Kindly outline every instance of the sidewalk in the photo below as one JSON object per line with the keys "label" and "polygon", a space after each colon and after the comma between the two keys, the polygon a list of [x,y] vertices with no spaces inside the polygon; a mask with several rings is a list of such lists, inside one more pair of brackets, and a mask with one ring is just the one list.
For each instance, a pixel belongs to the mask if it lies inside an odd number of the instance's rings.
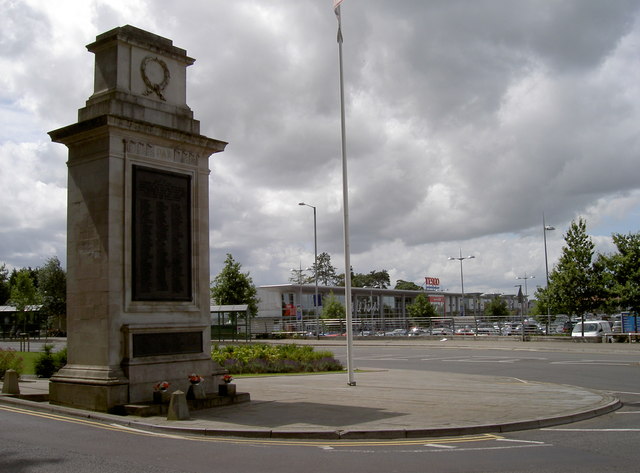
{"label": "sidewalk", "polygon": [[[250,392],[251,402],[190,412],[191,420],[170,422],[163,417],[127,417],[91,412],[19,399],[0,396],[0,403],[18,405],[22,407],[96,419],[142,429],[205,435],[269,438],[359,439],[366,438],[409,438],[513,431],[573,422],[609,412],[620,407],[620,402],[608,394],[571,386],[523,381],[509,377],[494,377],[405,370],[358,371],[356,386],[347,386],[347,374],[334,374],[241,378],[235,380],[239,392]],[[48,380],[28,379],[20,382],[20,394],[48,394]]]}

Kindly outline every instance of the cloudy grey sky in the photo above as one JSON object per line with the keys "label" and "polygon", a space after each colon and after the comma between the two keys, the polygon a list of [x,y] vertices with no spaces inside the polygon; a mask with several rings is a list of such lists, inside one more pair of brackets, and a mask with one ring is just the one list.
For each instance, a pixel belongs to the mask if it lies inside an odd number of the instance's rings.
{"label": "cloudy grey sky", "polygon": [[[355,272],[387,269],[392,278],[422,283],[425,276],[439,277],[444,290],[460,291],[460,265],[446,257],[472,254],[477,258],[464,263],[465,291],[515,293],[516,276],[535,275],[528,288],[545,283],[542,215],[558,230],[547,233],[550,266],[558,259],[570,220],[583,216],[599,252],[611,251],[611,233],[638,233],[640,224],[640,79],[640,0],[345,0],[342,8],[351,248],[351,262]],[[206,136],[230,142],[225,152],[211,158],[211,275],[219,273],[226,253],[231,253],[257,284],[287,283],[292,268],[307,267],[313,263],[313,211],[297,205],[301,200],[317,207],[319,252],[328,252],[339,272],[344,272],[337,27],[330,0],[195,0],[187,2],[145,0],[0,0],[0,188],[0,261],[11,267],[38,266],[54,254],[65,262],[66,188],[66,147],[50,142],[46,132],[76,122],[78,110],[92,93],[94,56],[84,48],[101,33],[126,23],[169,38],[197,61],[188,71],[188,101]]]}

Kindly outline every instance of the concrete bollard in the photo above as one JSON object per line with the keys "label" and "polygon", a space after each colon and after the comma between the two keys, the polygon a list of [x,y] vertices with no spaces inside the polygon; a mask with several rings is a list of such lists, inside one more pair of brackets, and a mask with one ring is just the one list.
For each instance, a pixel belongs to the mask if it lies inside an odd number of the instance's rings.
{"label": "concrete bollard", "polygon": [[189,420],[190,418],[188,406],[186,396],[184,392],[179,390],[175,390],[171,395],[167,416],[167,420]]}
{"label": "concrete bollard", "polygon": [[13,369],[9,369],[5,371],[3,387],[2,392],[3,394],[18,395],[21,393],[20,392],[18,380],[19,376],[17,372]]}

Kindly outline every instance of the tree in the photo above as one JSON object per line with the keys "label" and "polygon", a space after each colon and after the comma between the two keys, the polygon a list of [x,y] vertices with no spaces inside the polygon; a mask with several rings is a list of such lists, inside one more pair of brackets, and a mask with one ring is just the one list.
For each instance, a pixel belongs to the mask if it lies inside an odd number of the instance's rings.
{"label": "tree", "polygon": [[424,293],[420,293],[414,300],[412,304],[407,307],[407,312],[410,318],[414,319],[421,318],[428,318],[437,317],[438,315],[435,309],[429,301],[428,297]]}
{"label": "tree", "polygon": [[613,241],[617,249],[617,253],[609,256],[604,256],[597,262],[607,269],[602,279],[602,283],[606,287],[609,298],[617,303],[621,307],[637,313],[640,312],[640,233],[626,235],[618,234],[612,234]]}
{"label": "tree", "polygon": [[495,296],[491,301],[485,308],[485,315],[498,317],[501,316],[505,316],[509,315],[509,310],[506,302],[502,300],[499,296]]}
{"label": "tree", "polygon": [[344,319],[346,316],[345,307],[331,291],[328,296],[324,297],[323,302],[323,307],[321,317],[324,319]]}
{"label": "tree", "polygon": [[592,264],[594,253],[594,245],[586,231],[586,221],[580,217],[577,222],[573,221],[565,236],[565,245],[562,250],[562,254],[557,264],[549,275],[549,286],[540,292],[543,299],[547,301],[556,313],[566,313],[570,315],[583,315],[599,305],[595,273]]}
{"label": "tree", "polygon": [[38,304],[39,300],[36,286],[31,276],[31,269],[22,269],[16,272],[15,281],[11,288],[10,297],[9,302],[16,307],[18,314],[18,318],[17,322],[22,325],[22,330],[26,332],[27,314],[33,305]]}
{"label": "tree", "polygon": [[243,274],[241,271],[241,264],[237,262],[233,259],[232,255],[228,253],[226,256],[225,264],[221,272],[215,278],[211,287],[211,295],[213,300],[219,305],[236,305],[245,304],[248,306],[247,311],[248,316],[253,317],[257,314],[259,301],[257,297],[257,290],[248,272]]}
{"label": "tree", "polygon": [[42,314],[50,319],[57,320],[57,329],[61,329],[65,326],[63,321],[66,317],[66,273],[62,268],[59,260],[56,256],[47,260],[44,266],[38,269],[38,280],[39,282],[38,291],[42,306],[40,310]]}
{"label": "tree", "polygon": [[9,273],[7,267],[6,269],[6,264],[3,263],[0,267],[0,305],[5,305],[10,296],[10,290]]}
{"label": "tree", "polygon": [[[336,268],[331,265],[331,258],[329,254],[325,252],[322,253],[317,256],[317,271],[318,283],[325,286],[337,285],[338,277],[336,273]],[[316,262],[312,266],[312,270],[313,274],[308,282],[315,281]]]}
{"label": "tree", "polygon": [[394,289],[401,290],[422,290],[422,287],[412,282],[401,280],[397,280]]}
{"label": "tree", "polygon": [[390,278],[387,270],[383,270],[379,271],[372,271],[367,274],[358,273],[356,274],[352,274],[352,287],[373,287],[385,289],[390,285]]}

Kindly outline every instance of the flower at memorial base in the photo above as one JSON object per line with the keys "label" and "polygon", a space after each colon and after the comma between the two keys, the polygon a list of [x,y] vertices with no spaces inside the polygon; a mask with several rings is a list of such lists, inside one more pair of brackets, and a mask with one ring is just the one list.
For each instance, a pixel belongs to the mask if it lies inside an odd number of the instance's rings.
{"label": "flower at memorial base", "polygon": [[222,379],[223,379],[224,383],[230,383],[233,379],[233,377],[231,375],[227,374],[225,375],[224,375]]}
{"label": "flower at memorial base", "polygon": [[193,373],[190,376],[189,374],[189,379],[190,383],[195,384],[197,384],[203,381],[204,379],[204,378],[197,374]]}
{"label": "flower at memorial base", "polygon": [[170,385],[170,383],[166,381],[164,381],[154,385],[154,390],[157,391],[166,391]]}

